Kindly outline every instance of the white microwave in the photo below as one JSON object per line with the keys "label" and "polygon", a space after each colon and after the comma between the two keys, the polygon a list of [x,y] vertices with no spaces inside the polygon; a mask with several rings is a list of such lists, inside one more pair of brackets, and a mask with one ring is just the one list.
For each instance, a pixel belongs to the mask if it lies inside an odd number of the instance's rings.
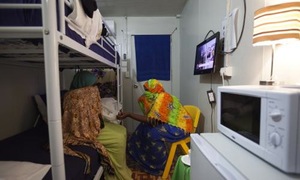
{"label": "white microwave", "polygon": [[286,173],[300,173],[300,90],[296,88],[292,88],[273,86],[245,86],[223,86],[218,88],[217,97],[217,122],[218,130],[238,144],[264,160]]}

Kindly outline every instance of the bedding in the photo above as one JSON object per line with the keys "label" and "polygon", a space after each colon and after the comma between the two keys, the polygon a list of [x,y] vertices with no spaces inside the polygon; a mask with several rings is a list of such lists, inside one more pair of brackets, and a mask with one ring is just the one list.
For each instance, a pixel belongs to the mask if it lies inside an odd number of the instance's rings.
{"label": "bedding", "polygon": [[[120,119],[119,121],[116,117],[119,112],[122,108],[122,104],[121,106],[120,104],[118,109],[118,102],[114,98],[110,97],[106,98],[101,98],[101,103],[102,109],[101,113],[103,118],[106,120],[116,124],[120,124]],[[37,105],[38,110],[41,116],[43,121],[46,123],[48,122],[47,119],[47,112],[46,99],[46,95],[36,95],[35,94],[34,99]],[[61,102],[63,102],[62,100]]]}
{"label": "bedding", "polygon": [[101,112],[103,119],[116,124],[120,124],[122,122],[116,118],[117,114],[119,113],[122,108],[122,107],[121,103],[118,108],[118,101],[113,98],[101,98],[101,102],[102,110]]}
{"label": "bedding", "polygon": [[[66,35],[80,44],[87,47],[91,50],[113,63],[117,60],[117,64],[121,58],[118,53],[115,59],[115,52],[114,45],[107,40],[102,40],[107,38],[103,36],[99,40],[99,31],[102,31],[104,23],[100,23],[96,25],[93,25],[93,34],[97,36],[95,37],[88,36],[87,44],[85,39],[80,36],[72,27],[72,29],[66,24]],[[40,9],[1,9],[0,14],[0,26],[42,26],[42,17]],[[42,0],[0,0],[0,3],[40,3]],[[67,6],[65,6],[66,15],[70,15],[72,13],[72,9]],[[101,15],[99,10],[99,12],[96,18],[98,21],[102,21]],[[90,42],[98,39],[97,42],[103,46],[103,48],[98,46],[97,44]],[[41,43],[42,39],[38,40],[33,40],[33,44]],[[79,23],[78,21],[75,22]],[[59,22],[58,27],[59,29]],[[90,27],[91,29],[91,24]]]}
{"label": "bedding", "polygon": [[100,39],[102,32],[102,16],[100,13],[99,9],[94,10],[93,13],[91,17],[86,14],[83,8],[81,2],[83,1],[79,0],[74,0],[73,3],[73,8],[72,12],[68,15],[68,18],[75,24],[69,23],[67,24],[70,28],[78,34],[84,39],[85,39],[85,46],[89,48],[91,44],[95,43],[96,41]]}
{"label": "bedding", "polygon": [[93,73],[97,74],[99,77],[97,81],[97,85],[100,91],[100,94],[101,98],[116,97],[117,97],[117,76],[116,72],[113,69],[107,68],[103,69],[93,69]]}
{"label": "bedding", "polygon": [[45,164],[41,164],[29,162],[19,161],[0,161],[0,179],[10,180],[38,180],[42,179],[49,170],[51,167],[51,165]]}
{"label": "bedding", "polygon": [[[42,121],[39,121],[38,125],[35,127],[22,133],[8,138],[0,141],[0,161],[22,161],[36,163],[45,165],[50,164],[50,154],[49,150],[47,146],[48,142],[48,131],[47,124]],[[98,170],[100,166],[100,162],[101,158],[98,152],[91,147],[83,146],[72,146],[72,149],[76,150],[89,155],[91,159],[91,165],[90,163],[91,171],[89,174],[84,174],[86,164],[84,160],[80,158],[68,155],[64,155],[65,169],[66,175],[66,179],[83,179],[81,180],[93,179]],[[47,180],[52,179],[51,168],[46,174],[43,179]]]}

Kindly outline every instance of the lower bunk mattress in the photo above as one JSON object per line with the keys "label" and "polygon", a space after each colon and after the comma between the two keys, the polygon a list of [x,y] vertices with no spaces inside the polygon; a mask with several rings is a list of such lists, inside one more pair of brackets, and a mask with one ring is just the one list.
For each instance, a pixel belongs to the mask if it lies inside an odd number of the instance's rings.
{"label": "lower bunk mattress", "polygon": [[[50,159],[50,152],[48,146],[49,142],[48,129],[47,125],[44,123],[22,133],[8,138],[0,141],[0,161],[18,161],[31,162],[41,164],[51,164]],[[83,159],[76,157],[68,155],[64,155],[65,169],[66,179],[78,179],[85,180],[94,179],[97,172],[100,167],[101,156],[96,150],[90,147],[84,146],[71,146],[72,149],[89,155],[91,160],[90,164],[91,172],[87,174],[84,173],[86,168],[86,163]],[[52,179],[51,167],[50,169],[44,177],[43,179],[47,180]]]}

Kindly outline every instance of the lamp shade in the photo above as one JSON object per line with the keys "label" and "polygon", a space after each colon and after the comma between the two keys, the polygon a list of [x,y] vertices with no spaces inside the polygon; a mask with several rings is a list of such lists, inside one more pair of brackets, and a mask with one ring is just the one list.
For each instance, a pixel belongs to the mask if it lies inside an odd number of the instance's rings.
{"label": "lamp shade", "polygon": [[254,19],[253,44],[254,46],[271,45],[284,43],[296,40],[300,40],[300,2],[291,2],[265,7],[260,9],[255,12]]}

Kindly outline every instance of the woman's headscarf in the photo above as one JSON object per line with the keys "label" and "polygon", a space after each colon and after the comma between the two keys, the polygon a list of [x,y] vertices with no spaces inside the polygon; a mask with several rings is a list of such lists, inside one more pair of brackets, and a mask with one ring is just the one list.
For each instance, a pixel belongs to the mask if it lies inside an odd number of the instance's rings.
{"label": "woman's headscarf", "polygon": [[90,86],[96,83],[97,79],[97,77],[95,75],[88,71],[79,71],[81,72],[77,72],[74,76],[71,84],[70,89],[71,90],[84,87],[89,86]]}
{"label": "woman's headscarf", "polygon": [[154,79],[151,79],[144,83],[145,92],[140,98],[139,96],[138,102],[140,106],[142,111],[147,117],[156,119],[163,122],[180,128],[188,132],[192,132],[192,120],[190,116],[181,104],[178,98],[166,92],[165,91],[162,84],[158,80]]}
{"label": "woman's headscarf", "polygon": [[145,91],[148,91],[152,93],[158,93],[165,92],[165,91],[162,84],[157,80],[155,79],[151,79],[149,80],[144,83],[144,87]]}
{"label": "woman's headscarf", "polygon": [[99,91],[96,86],[91,86],[96,82],[97,78],[91,73],[87,71],[81,71],[76,74],[73,79],[71,86],[72,90],[67,93],[64,98],[63,107],[63,113],[62,124],[63,134],[64,152],[67,154],[85,159],[86,163],[86,173],[90,173],[90,160],[89,156],[81,152],[72,150],[70,145],[82,145],[89,146],[97,150],[101,154],[102,158],[102,164],[106,170],[110,173],[115,173],[113,168],[107,152],[105,148],[97,139],[101,129],[101,120],[100,122],[101,114],[101,100]]}

